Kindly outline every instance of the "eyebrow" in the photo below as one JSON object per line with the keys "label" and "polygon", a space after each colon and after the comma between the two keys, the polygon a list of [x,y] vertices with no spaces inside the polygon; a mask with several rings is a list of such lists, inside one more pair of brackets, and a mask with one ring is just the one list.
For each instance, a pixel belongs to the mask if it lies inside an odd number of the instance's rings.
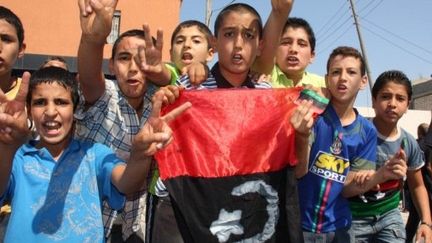
{"label": "eyebrow", "polygon": [[[200,38],[204,39],[205,37],[201,35],[194,35],[190,37],[193,38]],[[179,35],[174,39],[184,38],[188,38],[184,35]]]}
{"label": "eyebrow", "polygon": [[126,51],[122,51],[122,52],[117,53],[117,56],[122,56],[129,55],[133,55],[131,53]]}

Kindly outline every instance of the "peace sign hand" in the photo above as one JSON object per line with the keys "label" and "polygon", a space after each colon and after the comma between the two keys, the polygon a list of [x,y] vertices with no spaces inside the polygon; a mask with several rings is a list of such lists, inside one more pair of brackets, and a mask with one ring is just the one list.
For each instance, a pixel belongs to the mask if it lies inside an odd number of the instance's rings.
{"label": "peace sign hand", "polygon": [[28,137],[29,131],[27,121],[27,115],[25,107],[26,105],[26,98],[28,90],[30,75],[31,73],[25,72],[22,77],[21,85],[17,94],[15,98],[11,100],[8,99],[4,93],[0,89],[0,145],[9,145],[17,147],[24,143]]}
{"label": "peace sign hand", "polygon": [[136,153],[142,153],[146,156],[152,156],[159,150],[167,146],[172,140],[172,129],[168,126],[168,122],[173,120],[192,106],[190,102],[187,102],[176,108],[165,115],[161,118],[160,113],[164,97],[164,93],[159,91],[155,95],[153,99],[153,107],[151,115],[147,122],[140,131],[135,137],[133,141],[132,147],[132,151]]}
{"label": "peace sign hand", "polygon": [[97,43],[101,44],[105,44],[105,40],[111,31],[112,20],[118,1],[119,0],[78,0],[78,3],[80,11],[80,18],[82,34],[87,40]]}

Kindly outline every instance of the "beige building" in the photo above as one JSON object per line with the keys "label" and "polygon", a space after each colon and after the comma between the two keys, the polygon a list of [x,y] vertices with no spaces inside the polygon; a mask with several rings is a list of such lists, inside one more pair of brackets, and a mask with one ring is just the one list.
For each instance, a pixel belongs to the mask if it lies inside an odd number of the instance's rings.
{"label": "beige building", "polygon": [[[55,55],[64,57],[67,61],[71,71],[76,71],[76,57],[80,36],[79,8],[76,0],[38,0],[34,1],[22,0],[2,0],[0,4],[10,9],[18,15],[23,23],[25,31],[25,43],[27,44],[26,55],[14,65],[17,71],[37,69],[44,60],[49,56]],[[163,29],[165,42],[163,59],[169,60],[169,41],[171,37],[171,32],[179,22],[179,16],[182,0],[128,0],[126,1],[119,1],[116,14],[113,20],[113,36],[107,40],[109,44],[118,34],[130,29],[142,29],[142,23],[149,23],[152,31],[152,35],[155,35],[157,27]],[[107,45],[104,52],[104,58],[109,59],[112,45]]]}
{"label": "beige building", "polygon": [[418,80],[413,82],[413,96],[411,105],[410,109],[423,110],[431,110],[432,108],[432,79],[426,79],[422,80]]}

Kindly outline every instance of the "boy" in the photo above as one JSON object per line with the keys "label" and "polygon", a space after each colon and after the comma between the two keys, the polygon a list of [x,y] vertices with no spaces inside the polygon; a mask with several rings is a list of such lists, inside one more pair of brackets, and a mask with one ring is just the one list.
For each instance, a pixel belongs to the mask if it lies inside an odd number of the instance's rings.
{"label": "boy", "polygon": [[0,87],[3,92],[10,98],[14,98],[18,91],[21,83],[21,79],[12,76],[12,69],[17,59],[23,57],[26,46],[24,42],[24,31],[23,26],[19,18],[12,11],[7,8],[0,6],[0,43],[2,47],[2,50],[0,54],[2,61],[0,64]]}
{"label": "boy", "polygon": [[[208,79],[199,85],[193,85],[188,76],[184,76],[177,80],[177,84],[187,89],[198,88],[196,89],[206,88],[210,89],[217,88],[270,88],[269,84],[265,82],[257,83],[249,76],[250,70],[257,56],[261,52],[263,31],[261,17],[254,8],[246,4],[240,3],[229,5],[222,10],[217,17],[214,25],[215,49],[218,53],[219,58],[219,62],[214,65],[210,72]],[[165,188],[161,180],[158,180],[156,193],[163,191],[165,192],[164,197],[160,197],[158,206],[156,206],[155,217],[152,233],[152,242],[167,242],[171,239],[181,240],[171,207],[171,203]],[[170,101],[174,101],[178,94],[178,89],[171,87],[166,88],[162,88]],[[285,9],[291,9],[292,1],[273,1],[271,2]],[[170,224],[166,223],[171,217]],[[290,236],[296,238],[295,233]]]}
{"label": "boy", "polygon": [[[207,63],[213,59],[214,51],[211,45],[212,33],[206,25],[196,20],[188,20],[179,24],[173,31],[171,39],[171,47],[170,52],[172,64],[168,64],[168,68],[171,69],[171,84],[175,84],[175,82],[179,77],[181,73],[185,74],[187,73],[193,83],[201,82],[207,78],[206,70],[208,74]],[[196,68],[188,70],[192,65],[196,65]]]}
{"label": "boy", "polygon": [[[144,25],[144,31],[138,30],[130,30],[120,35],[113,45],[111,58],[109,64],[110,71],[115,75],[117,81],[105,80],[102,71],[103,50],[106,38],[111,30],[111,19],[118,1],[91,1],[86,5],[87,1],[78,0],[81,13],[80,17],[82,33],[78,54],[78,71],[80,86],[84,101],[77,110],[76,116],[77,120],[76,136],[81,139],[102,143],[113,149],[119,157],[126,160],[130,156],[131,146],[134,137],[146,122],[151,111],[151,99],[156,88],[149,80],[155,81],[159,85],[167,85],[170,80],[169,72],[161,62],[162,32],[158,31],[155,46],[152,42],[148,25]],[[143,240],[145,236],[146,188],[141,192],[128,198],[125,208],[122,212],[122,227],[123,239],[126,240],[131,237]],[[104,217],[107,238],[110,233],[113,221],[117,213],[105,206]],[[139,54],[144,56],[146,63],[137,63]]]}
{"label": "boy", "polygon": [[325,81],[323,77],[305,71],[307,67],[315,59],[315,38],[313,30],[307,21],[301,18],[290,17],[286,22],[280,40],[280,41],[276,54],[276,64],[273,69],[272,74],[272,86],[277,88],[284,87],[294,87],[306,85],[311,85],[317,87],[325,87]]}
{"label": "boy", "polygon": [[348,202],[344,197],[356,195],[387,179],[403,177],[404,171],[398,171],[400,164],[394,159],[389,165],[380,170],[361,187],[357,186],[352,179],[359,170],[375,169],[376,151],[376,132],[372,124],[360,115],[353,107],[356,96],[359,90],[363,89],[367,83],[363,58],[356,49],[349,47],[338,47],[331,53],[327,63],[326,83],[332,98],[325,111],[313,125],[311,103],[303,101],[291,117],[291,122],[296,131],[296,151],[299,161],[296,170],[296,175],[299,179],[299,194],[302,217],[303,234],[306,242],[354,242],[349,232],[351,222],[351,214]]}
{"label": "boy", "polygon": [[[377,168],[386,166],[389,157],[397,156],[403,165],[409,169],[406,174],[407,184],[411,193],[415,208],[419,213],[421,224],[416,224],[417,233],[416,242],[423,238],[426,242],[430,242],[431,232],[431,216],[427,191],[423,182],[421,169],[424,165],[423,154],[415,138],[398,125],[398,121],[406,112],[409,106],[412,94],[411,82],[403,72],[396,70],[390,70],[382,73],[377,79],[372,89],[373,105],[375,112],[373,122],[378,132],[377,155]],[[392,180],[379,185],[378,189],[368,191],[360,197],[350,197],[350,205],[353,218],[352,229],[357,242],[405,242],[405,226],[399,208],[401,184],[403,180]]]}
{"label": "boy", "polygon": [[[3,6],[0,6],[0,43],[1,47],[0,58],[2,60],[0,63],[0,89],[9,99],[13,99],[16,95],[19,89],[21,82],[21,78],[13,77],[12,74],[12,69],[17,59],[24,56],[26,45],[24,42],[24,31],[22,23],[17,15],[7,8]],[[6,205],[0,208],[0,229],[2,229],[6,227],[10,213],[10,205]],[[4,235],[2,230],[0,230],[0,242]]]}
{"label": "boy", "polygon": [[[0,201],[11,197],[13,210],[6,236],[6,242],[64,241],[77,242],[104,242],[101,206],[103,200],[108,201],[111,207],[119,209],[123,206],[126,195],[134,192],[145,186],[145,175],[148,174],[155,146],[164,147],[170,140],[169,132],[164,124],[158,126],[160,134],[150,134],[155,127],[149,123],[138,133],[133,142],[131,155],[127,167],[107,146],[72,139],[74,122],[73,114],[78,102],[78,95],[75,76],[65,70],[54,66],[36,71],[28,83],[29,73],[25,74],[17,97],[13,100],[9,100],[0,92],[1,107],[0,120],[0,147],[2,151],[0,177]],[[33,121],[40,140],[34,140],[22,146],[26,133],[22,133],[22,127],[27,127],[27,118],[25,110],[26,102],[29,119]],[[154,120],[159,119],[156,112],[151,115]],[[29,91],[26,99],[27,87]]]}

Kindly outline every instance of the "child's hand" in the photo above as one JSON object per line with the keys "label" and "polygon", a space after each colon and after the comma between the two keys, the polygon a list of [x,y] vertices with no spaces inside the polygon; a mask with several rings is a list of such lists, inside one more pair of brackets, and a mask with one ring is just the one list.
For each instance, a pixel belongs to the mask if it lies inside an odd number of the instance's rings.
{"label": "child's hand", "polygon": [[106,37],[110,34],[111,31],[112,19],[118,0],[78,0],[78,3],[80,11],[80,18],[82,34],[90,41],[100,44],[105,44]]}
{"label": "child's hand", "polygon": [[164,92],[158,91],[155,95],[153,101],[153,107],[151,115],[147,122],[135,137],[133,141],[132,149],[138,152],[142,153],[146,156],[153,156],[158,150],[163,148],[169,144],[172,140],[172,131],[168,125],[168,122],[175,119],[179,115],[191,107],[191,103],[187,102],[178,107],[162,117],[160,117],[160,112],[164,95]]}
{"label": "child's hand", "polygon": [[366,184],[372,177],[376,172],[375,170],[361,170],[353,173],[353,177],[352,179],[354,183],[360,187],[365,188]]}
{"label": "child's hand", "polygon": [[288,15],[292,8],[292,7],[294,0],[271,0],[272,7],[272,11],[274,11],[284,15]]}
{"label": "child's hand", "polygon": [[182,75],[188,75],[190,81],[192,85],[197,86],[199,85],[207,79],[209,74],[209,69],[207,65],[203,63],[199,62],[192,62],[181,70]]}
{"label": "child's hand", "polygon": [[404,178],[406,175],[407,170],[406,155],[403,149],[402,149],[397,153],[392,157],[392,158],[385,162],[384,168],[385,166],[384,177],[387,180],[391,180]]}
{"label": "child's hand", "polygon": [[26,104],[26,98],[28,90],[30,75],[31,73],[25,72],[22,77],[21,85],[15,99],[11,100],[8,100],[5,94],[0,90],[0,144],[6,145],[19,146],[28,138],[29,132],[27,121]]}
{"label": "child's hand", "polygon": [[257,83],[264,82],[271,82],[271,74],[264,74],[256,72],[251,71],[249,74],[250,79]]}
{"label": "child's hand", "polygon": [[156,75],[162,72],[163,66],[162,58],[163,38],[163,31],[160,29],[157,30],[157,37],[156,42],[154,45],[150,30],[150,26],[148,24],[144,24],[143,29],[145,36],[145,46],[140,46],[138,54],[135,59],[136,63],[138,64],[142,72],[144,72],[151,79],[151,75]]}
{"label": "child's hand", "polygon": [[296,132],[296,136],[298,135],[306,137],[309,137],[314,122],[313,115],[313,110],[312,108],[313,102],[309,100],[302,100],[298,106],[291,115],[290,122],[294,128]]}
{"label": "child's hand", "polygon": [[331,95],[327,88],[323,87],[316,87],[309,84],[305,85],[302,86],[304,87],[302,88],[311,90],[315,92],[319,95],[325,98],[330,99],[331,97]]}
{"label": "child's hand", "polygon": [[[165,105],[174,103],[179,96],[180,94],[180,90],[184,89],[181,87],[176,86],[172,85],[166,85],[168,86],[161,87],[158,92],[159,93],[163,94],[163,98],[162,101],[163,105]],[[152,102],[155,103],[157,98],[156,93],[152,98]]]}

